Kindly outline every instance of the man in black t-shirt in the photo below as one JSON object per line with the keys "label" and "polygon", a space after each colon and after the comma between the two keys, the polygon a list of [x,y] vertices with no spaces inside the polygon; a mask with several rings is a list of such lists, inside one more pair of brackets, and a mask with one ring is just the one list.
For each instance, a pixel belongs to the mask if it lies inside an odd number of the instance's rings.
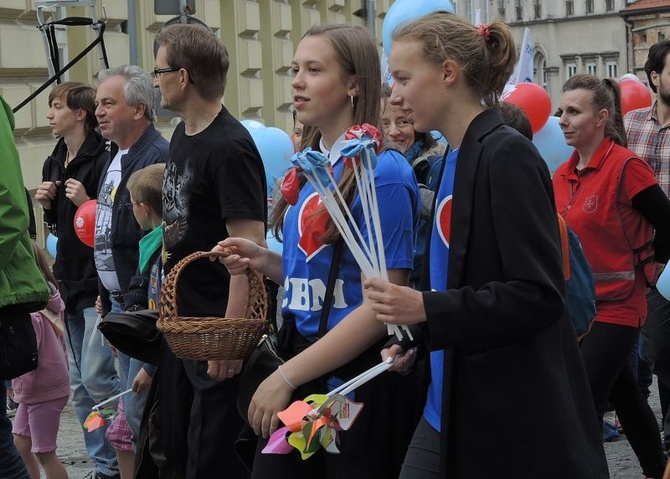
{"label": "man in black t-shirt", "polygon": [[[182,258],[195,251],[209,251],[221,240],[229,236],[244,237],[265,246],[266,198],[266,181],[262,161],[250,134],[221,104],[229,62],[225,47],[213,32],[197,25],[173,25],[162,30],[155,39],[159,47],[156,55],[155,84],[161,91],[161,106],[179,114],[183,120],[177,127],[172,137],[163,190],[164,245],[166,253],[165,274]],[[158,372],[161,425],[161,435],[167,461],[165,469],[174,470],[188,478],[205,477],[243,478],[248,474],[234,453],[234,442],[243,424],[235,406],[241,361],[217,361],[199,362],[178,359],[165,347]],[[246,276],[230,277],[224,266],[217,262],[201,260],[187,266],[180,275],[177,301],[180,316],[243,317],[246,303]]]}

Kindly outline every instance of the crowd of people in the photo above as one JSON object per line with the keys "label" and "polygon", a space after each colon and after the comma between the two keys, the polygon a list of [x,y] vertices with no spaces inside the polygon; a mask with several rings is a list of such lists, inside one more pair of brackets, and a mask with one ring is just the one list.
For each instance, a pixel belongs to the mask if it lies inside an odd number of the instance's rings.
{"label": "crowd of people", "polygon": [[[77,82],[61,82],[48,95],[48,122],[58,142],[43,166],[43,180],[35,195],[49,230],[59,238],[53,268],[29,235],[29,213],[13,133],[13,115],[3,99],[0,123],[0,317],[32,322],[39,353],[37,369],[10,380],[18,407],[13,425],[0,409],[0,478],[39,479],[41,466],[49,479],[68,477],[56,454],[59,417],[70,397],[82,428],[92,407],[112,397],[113,422],[83,435],[93,469],[90,479],[326,477],[425,479],[487,477],[600,479],[610,477],[603,447],[603,418],[608,402],[614,408],[646,478],[661,479],[667,466],[660,430],[628,359],[641,340],[643,358],[659,379],[666,437],[670,436],[670,374],[667,335],[670,307],[653,285],[670,256],[670,129],[670,40],[652,46],[645,69],[657,99],[652,107],[622,115],[618,82],[579,73],[565,82],[556,114],[567,143],[576,150],[552,175],[532,142],[532,129],[522,111],[497,103],[517,61],[511,30],[501,21],[475,26],[452,13],[435,12],[397,27],[388,59],[394,86],[382,85],[378,48],[365,27],[344,25],[314,25],[301,38],[292,61],[295,150],[314,149],[326,157],[352,223],[365,240],[374,234],[366,217],[366,200],[342,155],[351,126],[371,124],[383,131],[373,177],[388,277],[367,277],[306,175],[293,170],[293,194],[276,195],[269,213],[263,161],[248,131],[222,104],[230,60],[226,47],[214,33],[200,25],[170,25],[157,33],[154,75],[130,64],[99,72],[97,87]],[[109,345],[96,326],[105,315],[157,307],[163,278],[184,258],[197,250],[214,253],[183,270],[176,300],[182,317],[242,317],[248,300],[247,269],[251,267],[284,289],[276,347],[285,362],[257,387],[245,415],[238,412],[237,397],[244,360],[181,360],[164,341],[154,362],[133,357]],[[366,405],[351,429],[339,434],[339,455],[320,450],[304,461],[296,449],[288,454],[264,454],[270,436],[281,426],[278,414],[297,399],[329,391],[387,358],[392,370],[349,393],[350,399]],[[590,332],[577,340],[566,304],[564,265],[557,213],[579,237],[595,278],[597,312]],[[97,203],[93,249],[78,239],[73,222],[76,210],[90,199]],[[181,118],[169,142],[155,128],[155,90],[160,90],[160,105]],[[493,445],[481,435],[493,424],[507,436]],[[388,335],[388,324],[406,326],[411,333],[400,339]],[[283,242],[282,254],[267,249],[266,231]]]}

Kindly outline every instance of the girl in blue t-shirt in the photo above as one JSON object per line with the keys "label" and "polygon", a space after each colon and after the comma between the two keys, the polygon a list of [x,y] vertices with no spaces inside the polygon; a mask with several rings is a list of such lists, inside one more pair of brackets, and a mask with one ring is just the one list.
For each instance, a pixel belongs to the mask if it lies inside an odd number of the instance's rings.
{"label": "girl in blue t-shirt", "polygon": [[[386,326],[378,322],[368,303],[363,301],[360,269],[346,245],[338,262],[333,256],[340,235],[311,185],[301,180],[295,190],[297,202],[291,206],[284,198],[274,207],[271,222],[276,237],[283,239],[283,256],[238,238],[225,239],[216,249],[231,249],[235,253],[224,260],[232,274],[240,274],[249,264],[285,288],[285,296],[282,305],[283,324],[279,332],[279,345],[288,361],[260,385],[249,406],[248,419],[256,433],[266,438],[280,426],[277,415],[295,399],[302,399],[311,393],[324,393],[380,361],[379,348],[388,339]],[[375,44],[365,27],[344,25],[312,26],[298,45],[293,62],[293,104],[304,130],[301,146],[318,150],[329,158],[335,178],[363,235],[368,235],[352,170],[345,167],[341,154],[345,132],[353,125],[367,123],[378,126],[381,82],[379,60]],[[339,456],[321,452],[303,462],[296,450],[288,455],[259,454],[266,441],[261,439],[254,461],[252,477],[270,477],[280,470],[285,477],[343,477],[370,478],[397,477],[413,429],[420,415],[421,389],[417,383],[418,375],[386,374],[355,390],[355,400],[366,404],[352,429],[340,434]],[[403,157],[395,152],[386,151],[379,154],[374,172],[389,278],[392,283],[406,284],[414,257],[414,227],[419,215],[419,196],[413,172]],[[333,298],[325,334],[318,336],[330,272],[335,274],[332,284]]]}

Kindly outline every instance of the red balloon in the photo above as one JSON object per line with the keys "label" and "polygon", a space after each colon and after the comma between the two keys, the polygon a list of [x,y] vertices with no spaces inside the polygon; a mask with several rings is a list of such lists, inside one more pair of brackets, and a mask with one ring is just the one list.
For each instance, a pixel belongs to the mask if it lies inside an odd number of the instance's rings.
{"label": "red balloon", "polygon": [[639,81],[634,81],[622,81],[619,85],[621,96],[621,102],[622,112],[624,115],[630,111],[648,107],[652,105],[652,99],[650,91],[645,84]]}
{"label": "red balloon", "polygon": [[75,214],[74,219],[74,229],[76,234],[83,243],[91,247],[93,247],[95,243],[95,222],[97,201],[94,199],[87,201],[80,205]]}
{"label": "red balloon", "polygon": [[540,131],[547,121],[551,112],[551,99],[547,91],[539,85],[533,83],[523,82],[506,88],[500,99],[501,100],[515,105],[525,112],[530,121],[531,127],[534,134]]}

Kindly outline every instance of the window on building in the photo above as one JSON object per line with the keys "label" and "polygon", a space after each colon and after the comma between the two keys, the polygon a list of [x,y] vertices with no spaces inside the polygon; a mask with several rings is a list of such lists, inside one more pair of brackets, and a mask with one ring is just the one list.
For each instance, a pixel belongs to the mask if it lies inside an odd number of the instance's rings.
{"label": "window on building", "polygon": [[616,61],[610,61],[606,63],[607,73],[607,77],[612,78],[618,78],[618,66]]}
{"label": "window on building", "polygon": [[594,62],[589,62],[585,64],[586,68],[586,72],[591,75],[597,75],[597,64]]}
{"label": "window on building", "polygon": [[666,35],[665,32],[659,31],[658,34],[658,41],[662,41],[666,39]]}
{"label": "window on building", "polygon": [[498,14],[500,18],[504,19],[505,17],[505,0],[498,0]]}
{"label": "window on building", "polygon": [[594,0],[585,0],[585,13],[590,14],[594,12]]}
{"label": "window on building", "polygon": [[568,79],[575,75],[577,72],[577,65],[574,63],[567,63],[566,66],[566,79]]}
{"label": "window on building", "polygon": [[566,6],[566,16],[570,16],[574,15],[574,1],[572,0],[566,0],[565,4]]}
{"label": "window on building", "polygon": [[605,3],[605,7],[606,11],[613,11],[615,8],[615,1],[613,0],[606,0]]}
{"label": "window on building", "polygon": [[541,86],[545,89],[549,88],[548,87],[548,81],[547,64],[543,57],[539,63],[539,69],[541,73],[541,75],[539,75],[541,79]]}
{"label": "window on building", "polygon": [[523,19],[523,1],[521,0],[515,0],[516,21],[522,21]]}
{"label": "window on building", "polygon": [[542,13],[541,4],[540,0],[534,0],[533,6],[534,10],[534,19],[538,19],[542,18]]}

